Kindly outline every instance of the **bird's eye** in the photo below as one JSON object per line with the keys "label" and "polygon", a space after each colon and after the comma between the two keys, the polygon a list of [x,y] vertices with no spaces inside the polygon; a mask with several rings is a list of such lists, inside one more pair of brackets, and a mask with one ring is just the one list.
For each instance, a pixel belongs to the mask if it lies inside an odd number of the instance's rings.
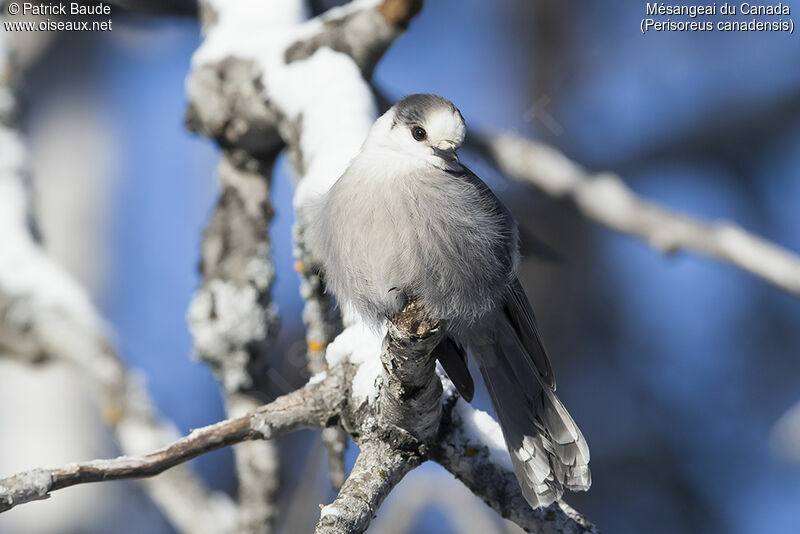
{"label": "bird's eye", "polygon": [[412,134],[413,138],[417,141],[422,141],[426,139],[427,135],[426,131],[421,127],[417,126],[416,126],[412,128]]}

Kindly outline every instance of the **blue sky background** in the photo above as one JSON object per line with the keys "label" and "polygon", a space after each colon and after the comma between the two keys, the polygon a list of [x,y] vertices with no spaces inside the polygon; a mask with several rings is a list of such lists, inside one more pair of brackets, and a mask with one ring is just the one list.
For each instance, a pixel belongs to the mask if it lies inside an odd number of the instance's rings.
{"label": "blue sky background", "polygon": [[[669,532],[792,533],[800,526],[800,468],[774,455],[768,437],[775,420],[800,398],[800,302],[737,269],[691,253],[664,258],[640,242],[584,221],[571,206],[509,183],[468,154],[464,157],[499,192],[519,221],[565,256],[559,264],[526,261],[521,272],[555,361],[560,394],[592,446],[593,490],[566,498],[608,533]],[[526,2],[432,1],[387,54],[374,75],[379,85],[393,98],[414,92],[435,92],[452,99],[461,109],[470,128],[514,131],[551,142],[589,169],[618,171],[635,191],[666,206],[708,219],[727,219],[800,253],[800,50],[797,36],[785,34],[674,33],[641,35],[644,3],[567,1],[559,9],[555,55],[537,53],[537,32],[547,28],[539,11]],[[205,366],[190,359],[191,341],[183,315],[198,281],[196,270],[200,233],[214,203],[216,154],[211,142],[188,134],[183,126],[185,76],[200,33],[193,20],[118,19],[114,33],[65,38],[58,61],[85,61],[83,85],[91,92],[94,112],[105,116],[118,152],[110,222],[109,279],[97,301],[115,329],[119,347],[130,365],[142,370],[161,409],[184,432],[224,417],[217,386]],[[276,357],[300,337],[300,304],[291,254],[291,180],[282,161],[273,188],[276,215],[272,230],[277,277],[273,295],[281,310],[283,330]],[[216,488],[233,489],[229,450],[198,459],[193,464]],[[452,532],[445,515],[431,509],[416,520],[413,532]],[[549,99],[548,111],[560,127],[558,134],[525,114],[543,95]],[[294,440],[302,452],[311,447],[311,433]],[[161,519],[153,519],[147,531],[170,531]],[[69,68],[61,68],[61,84],[69,80]]]}

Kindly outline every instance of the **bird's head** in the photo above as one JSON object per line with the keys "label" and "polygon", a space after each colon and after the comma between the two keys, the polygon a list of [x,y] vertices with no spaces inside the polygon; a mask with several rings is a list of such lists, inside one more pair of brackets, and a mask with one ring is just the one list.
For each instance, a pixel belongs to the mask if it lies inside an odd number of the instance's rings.
{"label": "bird's head", "polygon": [[456,151],[462,144],[466,131],[464,119],[459,111],[450,101],[432,94],[415,94],[406,97],[399,101],[377,121],[370,132],[366,146],[379,146],[421,159],[439,167],[447,168],[457,164],[458,158]]}

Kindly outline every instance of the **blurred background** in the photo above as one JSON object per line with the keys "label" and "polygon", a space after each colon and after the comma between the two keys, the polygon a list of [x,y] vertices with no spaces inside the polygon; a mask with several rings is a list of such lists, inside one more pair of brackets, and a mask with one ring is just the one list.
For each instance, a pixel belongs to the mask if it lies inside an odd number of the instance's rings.
{"label": "blurred background", "polygon": [[[605,532],[796,533],[800,528],[800,423],[792,428],[790,409],[800,401],[800,301],[738,269],[691,253],[665,258],[643,243],[585,221],[572,206],[510,182],[468,152],[462,158],[499,194],[521,224],[560,253],[561,261],[524,260],[520,272],[554,360],[560,396],[584,432],[592,450],[592,491],[565,498]],[[800,41],[787,33],[639,33],[644,2],[431,0],[389,51],[374,73],[377,86],[394,99],[413,92],[435,92],[459,106],[471,129],[517,132],[552,144],[589,169],[614,171],[645,198],[705,219],[728,219],[797,253],[800,246]],[[26,78],[24,128],[31,149],[37,213],[45,247],[89,288],[112,328],[127,365],[140,371],[162,412],[183,432],[224,418],[219,387],[205,366],[193,361],[184,312],[197,285],[200,235],[215,202],[217,153],[211,141],[186,133],[184,80],[201,32],[194,17],[117,14],[112,32],[54,34],[48,50]],[[115,454],[115,446],[84,389],[68,369],[32,370],[4,361],[0,365],[0,475],[27,468]],[[173,532],[135,483],[113,483],[73,488],[0,516],[0,533]],[[438,466],[429,464],[411,473],[387,500],[369,532],[381,533],[517,533]],[[272,294],[280,309],[282,331],[274,352],[275,396],[306,382],[305,370],[286,358],[304,350],[297,276],[291,265],[292,182],[287,163],[281,159],[273,190],[276,215],[271,231],[278,276]],[[281,441],[285,481],[281,523],[284,532],[310,532],[318,517],[317,504],[332,501],[324,451],[315,432],[303,432]],[[213,488],[235,492],[231,452],[222,450],[191,462]],[[490,411],[488,397],[478,392],[474,404]],[[322,10],[332,2],[316,1],[312,7]],[[17,398],[29,398],[20,414]],[[44,439],[47,428],[61,437]]]}

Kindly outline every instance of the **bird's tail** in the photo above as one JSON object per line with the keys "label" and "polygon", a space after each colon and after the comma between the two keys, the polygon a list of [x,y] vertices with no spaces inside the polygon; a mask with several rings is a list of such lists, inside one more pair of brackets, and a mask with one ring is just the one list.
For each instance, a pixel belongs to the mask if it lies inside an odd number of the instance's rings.
{"label": "bird's tail", "polygon": [[551,389],[542,383],[540,376],[511,324],[504,317],[498,320],[497,340],[494,344],[472,347],[495,408],[513,464],[516,476],[526,499],[534,508],[547,505],[560,498],[565,488],[575,491],[586,491],[592,482],[588,465],[590,457],[586,441],[570,415]]}

